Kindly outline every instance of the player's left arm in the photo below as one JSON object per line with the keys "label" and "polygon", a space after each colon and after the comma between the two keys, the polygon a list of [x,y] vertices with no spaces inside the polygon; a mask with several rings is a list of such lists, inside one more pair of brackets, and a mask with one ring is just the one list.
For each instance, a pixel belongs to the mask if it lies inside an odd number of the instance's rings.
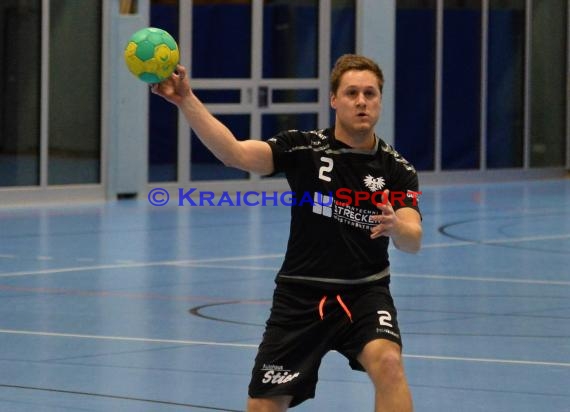
{"label": "player's left arm", "polygon": [[387,190],[386,201],[378,204],[377,207],[382,213],[371,218],[379,223],[371,229],[371,239],[375,239],[381,236],[386,236],[391,238],[396,248],[405,252],[412,253],[416,253],[420,250],[423,232],[421,222],[421,217],[418,211],[410,207],[401,207],[395,211],[389,200],[390,196]]}

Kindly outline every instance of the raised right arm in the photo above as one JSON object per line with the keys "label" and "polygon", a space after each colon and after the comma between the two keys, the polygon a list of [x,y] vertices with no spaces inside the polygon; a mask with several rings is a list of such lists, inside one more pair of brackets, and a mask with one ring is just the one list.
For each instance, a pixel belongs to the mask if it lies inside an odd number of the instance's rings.
{"label": "raised right arm", "polygon": [[239,141],[226,126],[213,116],[191,90],[184,66],[178,65],[177,72],[173,73],[169,78],[160,83],[151,85],[151,91],[177,106],[184,115],[190,126],[207,148],[221,161],[227,166],[263,175],[269,174],[274,171],[273,157],[271,149],[268,143],[256,140]]}

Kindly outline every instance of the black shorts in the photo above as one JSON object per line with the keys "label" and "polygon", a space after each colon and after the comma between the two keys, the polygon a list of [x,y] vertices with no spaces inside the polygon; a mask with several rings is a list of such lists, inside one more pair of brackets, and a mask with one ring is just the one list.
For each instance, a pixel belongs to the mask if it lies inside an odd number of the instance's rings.
{"label": "black shorts", "polygon": [[336,350],[348,359],[352,369],[363,371],[362,365],[358,362],[357,357],[368,342],[377,339],[386,339],[402,345],[397,320],[397,313],[389,290],[386,286],[368,285],[346,290],[325,290],[298,284],[278,283],[274,293],[272,309],[256,358],[249,387],[249,397],[260,398],[289,395],[293,396],[291,407],[295,406],[307,399],[314,398],[320,363],[325,354],[331,350]]}

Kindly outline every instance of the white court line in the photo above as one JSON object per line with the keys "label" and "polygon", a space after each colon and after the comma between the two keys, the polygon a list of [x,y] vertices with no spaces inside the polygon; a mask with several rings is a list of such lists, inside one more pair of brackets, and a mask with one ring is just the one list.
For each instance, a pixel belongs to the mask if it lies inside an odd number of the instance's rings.
{"label": "white court line", "polygon": [[260,266],[246,265],[223,265],[212,263],[194,263],[185,265],[184,266],[190,267],[203,268],[226,269],[250,270],[257,271],[255,270],[262,271],[268,271],[276,273],[279,271],[279,267]]}
{"label": "white court line", "polygon": [[[142,338],[132,337],[78,334],[47,332],[30,331],[22,330],[0,329],[0,333],[18,335],[67,338],[131,342],[156,343],[167,344],[191,345],[222,347],[255,349],[259,346],[256,344],[250,344],[192,340],[164,339]],[[570,368],[570,363],[566,362],[554,362],[506,359],[480,358],[451,356],[404,354],[404,358],[417,359],[472,362],[502,364],[521,365],[544,366],[550,366]]]}
{"label": "white court line", "polygon": [[[136,268],[159,266],[192,266],[193,264],[210,263],[229,261],[237,261],[261,259],[274,258],[283,258],[284,254],[267,254],[265,255],[239,256],[189,260],[158,261],[152,262],[128,262],[112,264],[48,269],[33,271],[27,271],[0,273],[0,278],[36,275],[43,275],[63,273],[113,269]],[[543,240],[550,240],[570,238],[570,234],[565,234],[561,235],[542,236],[502,239],[463,241],[427,244],[422,246],[422,249],[453,247],[461,247],[476,244],[494,244],[524,242]],[[0,255],[0,257],[9,258],[14,258],[14,255]],[[557,284],[556,281],[546,281],[547,284]],[[488,280],[491,281],[504,281],[502,280]],[[568,284],[568,282],[562,282],[561,284]],[[522,283],[533,283],[524,281]],[[465,278],[462,280],[471,280]],[[545,283],[538,281],[536,283]],[[477,277],[472,280],[477,280]]]}
{"label": "white court line", "polygon": [[474,362],[485,363],[496,363],[503,364],[522,365],[545,366],[570,367],[570,363],[566,362],[556,362],[538,361],[518,360],[504,359],[482,358],[463,357],[451,356],[422,355],[421,355],[404,354],[404,358],[433,360],[454,361]]}
{"label": "white court line", "polygon": [[[422,249],[439,248],[456,247],[473,246],[476,241],[456,241],[452,242],[449,242],[437,243],[422,245],[421,248]],[[396,250],[396,248],[391,245],[390,244],[390,249],[392,249]]]}
{"label": "white court line", "polygon": [[501,244],[510,243],[525,242],[540,241],[549,240],[570,239],[570,234],[563,234],[559,235],[547,235],[526,237],[514,238],[506,238],[483,240],[479,240],[475,239],[470,241],[461,241],[437,243],[422,245],[422,249],[436,248],[451,247],[461,247],[476,244],[480,245],[481,244]]}
{"label": "white court line", "polygon": [[[465,276],[458,276],[430,274],[418,274],[394,273],[391,275],[395,278],[412,278],[438,280],[454,280],[459,281],[482,282],[510,283],[523,284],[536,284],[549,285],[570,286],[570,281],[541,279],[540,280],[532,279],[493,278],[487,277]],[[212,263],[194,263],[185,265],[189,267],[199,267],[220,269],[241,270],[251,270],[268,271],[276,273],[279,269],[279,267],[275,267],[243,265],[223,265]]]}
{"label": "white court line", "polygon": [[[396,273],[391,275],[395,278],[401,277],[404,278],[412,278],[438,280],[452,280],[478,282],[514,283],[523,284],[536,284],[551,285],[570,286],[570,281],[546,280],[524,279],[497,278],[468,276],[458,276],[430,274],[416,274]],[[192,265],[194,267],[201,267],[225,269],[252,270],[266,270],[274,272],[279,271],[278,267],[273,268],[256,266],[238,266],[234,265],[230,266],[203,263]]]}
{"label": "white court line", "polygon": [[[216,264],[215,262],[262,259],[265,258],[280,258],[284,256],[278,253],[273,255],[265,255],[238,257],[217,258],[198,260],[164,261],[140,263],[86,266],[68,268],[6,273],[0,273],[0,278],[5,278],[22,276],[43,275],[63,273],[113,269],[132,268],[159,266],[173,266],[196,267],[242,270],[263,270],[276,273],[279,269],[278,267],[253,266],[235,265],[226,265]],[[446,280],[476,282],[501,283],[526,284],[547,285],[570,286],[570,281],[542,279],[521,279],[468,276],[458,276],[431,274],[393,273],[393,277],[439,280]]]}
{"label": "white court line", "polygon": [[113,269],[133,268],[137,268],[159,266],[179,266],[212,262],[237,261],[261,259],[274,258],[282,258],[284,254],[268,254],[266,255],[260,255],[244,256],[212,258],[207,259],[185,260],[160,261],[150,262],[128,263],[109,264],[105,265],[82,266],[63,268],[48,269],[33,271],[27,271],[0,273],[0,278],[36,275],[43,275],[63,273],[89,271]]}
{"label": "white court line", "polygon": [[119,336],[91,335],[83,334],[60,333],[50,332],[43,332],[20,330],[0,329],[0,333],[18,335],[38,336],[47,337],[56,337],[82,339],[117,341],[133,342],[156,343],[191,345],[220,346],[225,347],[248,348],[257,348],[259,345],[249,344],[244,344],[224,342],[201,341],[195,340],[158,339],[148,338],[127,337]]}
{"label": "white court line", "polygon": [[391,275],[395,278],[401,277],[404,278],[430,279],[435,280],[456,280],[460,281],[483,282],[508,283],[523,284],[557,285],[560,286],[570,286],[570,281],[557,280],[527,279],[496,278],[488,277],[464,276],[455,276],[445,275],[413,274],[397,273]]}

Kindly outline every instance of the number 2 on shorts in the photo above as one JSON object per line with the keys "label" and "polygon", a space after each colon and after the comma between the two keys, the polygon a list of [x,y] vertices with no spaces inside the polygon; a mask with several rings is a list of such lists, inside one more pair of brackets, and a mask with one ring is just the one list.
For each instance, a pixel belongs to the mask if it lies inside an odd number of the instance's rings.
{"label": "number 2 on shorts", "polygon": [[390,313],[387,311],[381,310],[376,312],[379,314],[379,322],[381,326],[386,326],[392,328],[393,326],[390,322],[392,318]]}

